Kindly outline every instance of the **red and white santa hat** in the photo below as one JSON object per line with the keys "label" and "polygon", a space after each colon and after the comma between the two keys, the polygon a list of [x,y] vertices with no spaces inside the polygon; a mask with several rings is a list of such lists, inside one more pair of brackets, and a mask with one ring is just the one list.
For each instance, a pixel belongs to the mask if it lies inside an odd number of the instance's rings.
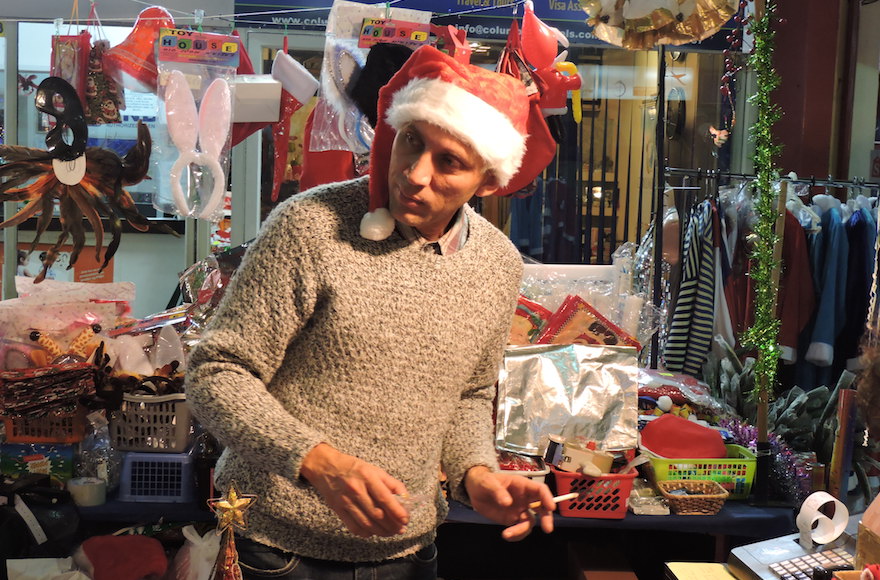
{"label": "red and white santa hat", "polygon": [[402,67],[380,91],[377,106],[378,118],[371,150],[369,211],[362,220],[360,231],[362,237],[377,241],[387,238],[394,231],[395,223],[388,209],[388,176],[391,148],[396,132],[411,121],[424,121],[440,127],[473,147],[486,163],[498,181],[501,191],[509,185],[520,169],[526,149],[528,134],[530,103],[524,86],[518,78],[459,62],[429,45],[415,51]]}

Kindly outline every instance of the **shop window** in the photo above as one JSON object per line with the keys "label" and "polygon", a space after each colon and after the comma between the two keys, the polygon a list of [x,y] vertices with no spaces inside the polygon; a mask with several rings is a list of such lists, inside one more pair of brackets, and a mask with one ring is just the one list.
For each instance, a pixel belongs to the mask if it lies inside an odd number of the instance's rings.
{"label": "shop window", "polygon": [[609,264],[614,250],[624,242],[639,242],[647,229],[657,208],[655,178],[657,166],[656,130],[658,119],[663,118],[665,125],[664,143],[666,166],[723,170],[730,170],[730,144],[718,149],[711,140],[710,127],[721,127],[729,120],[717,88],[724,64],[720,53],[678,53],[674,59],[667,55],[665,107],[658,116],[657,99],[658,52],[572,47],[569,54],[583,80],[580,104],[569,101],[569,108],[580,105],[582,122],[575,125],[571,112],[559,121],[562,135],[556,160],[546,169],[535,190],[506,200],[483,200],[483,205],[507,206],[495,212],[497,221],[523,253],[544,263]]}
{"label": "shop window", "polygon": [[[133,306],[135,316],[144,316],[164,309],[178,281],[179,272],[189,264],[183,237],[178,238],[168,235],[140,235],[122,219],[122,240],[114,257],[106,268],[101,269],[102,260],[97,259],[93,250],[95,241],[90,224],[85,224],[85,246],[73,267],[68,269],[74,247],[69,236],[47,276],[66,281],[103,282],[122,280],[134,282],[138,287],[138,296]],[[58,32],[54,25],[45,23],[17,22],[18,64],[0,61],[6,75],[17,75],[17,88],[14,94],[2,94],[4,141],[8,143],[6,129],[14,125],[15,144],[41,150],[47,149],[45,139],[49,121],[36,110],[34,103],[36,88],[49,74],[52,56],[52,35],[59,33],[68,35],[67,26]],[[121,123],[89,124],[87,145],[103,147],[124,154],[136,142],[137,120],[143,120],[150,130],[155,143],[158,123],[158,100],[155,95],[125,91],[126,108],[122,112]],[[35,248],[31,251],[36,232],[36,219],[32,218],[17,226],[17,249],[25,252],[22,271],[32,274],[40,270],[40,256],[56,243],[60,229],[58,220],[53,220]],[[180,233],[184,232],[184,220],[158,212],[153,206],[152,199],[158,181],[154,167],[148,174],[151,178],[127,189],[133,198],[140,213],[152,220],[160,221]],[[113,47],[118,44],[132,31],[130,27],[103,26],[102,33]],[[112,228],[105,218],[103,246],[107,248],[112,237]],[[0,37],[0,54],[5,56],[8,37]],[[14,99],[17,115],[12,119],[7,113]],[[5,298],[16,294],[8,287],[3,289]],[[78,34],[81,27],[71,27],[69,34]],[[19,210],[24,204],[12,204],[13,213]]]}
{"label": "shop window", "polygon": [[[26,147],[38,149],[46,149],[45,136],[53,121],[49,116],[37,111],[34,105],[34,99],[37,86],[50,74],[52,36],[57,32],[54,25],[43,23],[20,23],[19,28],[19,46],[17,144]],[[143,121],[154,136],[158,128],[159,101],[155,94],[133,92],[125,88],[124,93],[125,108],[120,110],[120,123],[91,123],[88,127],[88,146],[105,147],[122,156],[136,144],[137,121]],[[156,188],[156,180],[147,179],[126,189],[134,200],[140,213],[151,219],[168,219],[172,217],[155,210],[152,203]],[[130,31],[130,28],[105,26],[100,31],[114,46],[122,41]],[[33,219],[19,227],[25,231],[34,229]],[[78,31],[72,29],[70,35]]]}
{"label": "shop window", "polygon": [[[662,117],[665,123],[666,166],[731,171],[742,170],[731,166],[731,141],[720,149],[713,144],[710,128],[719,129],[730,123],[731,109],[723,103],[718,89],[725,62],[720,52],[676,52],[667,54],[665,108],[658,116],[657,101],[658,51],[637,51],[572,45],[567,59],[575,63],[583,82],[580,103],[569,102],[569,114],[551,121],[560,136],[558,154],[531,191],[523,191],[509,198],[481,198],[474,201],[478,211],[510,235],[522,253],[545,263],[610,263],[613,250],[626,241],[638,243],[651,222],[656,206],[655,170],[657,165],[656,122]],[[299,191],[304,126],[314,100],[293,115],[287,151],[287,178],[281,186],[279,201]],[[271,129],[263,129],[261,172],[262,219],[274,205],[271,196],[275,145]],[[503,44],[484,40],[473,48],[472,63],[489,68],[496,66]],[[304,50],[292,47],[289,53],[318,77],[324,53],[318,50]],[[263,73],[269,73],[277,46],[264,46],[261,56]],[[575,125],[571,112],[572,105],[581,107],[582,121]]]}

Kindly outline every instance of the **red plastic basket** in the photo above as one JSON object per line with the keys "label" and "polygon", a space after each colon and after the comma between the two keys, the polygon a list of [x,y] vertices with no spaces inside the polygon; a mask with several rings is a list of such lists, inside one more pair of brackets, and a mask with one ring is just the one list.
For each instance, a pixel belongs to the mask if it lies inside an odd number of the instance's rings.
{"label": "red plastic basket", "polygon": [[563,516],[572,517],[606,519],[623,519],[627,512],[627,503],[637,471],[634,467],[627,474],[609,474],[596,477],[586,476],[582,473],[561,471],[551,466],[557,494],[561,495],[566,493],[575,492],[579,494],[577,498],[559,503],[557,507],[558,513]]}
{"label": "red plastic basket", "polygon": [[63,443],[68,444],[81,442],[85,435],[87,422],[86,418],[87,410],[78,404],[74,411],[66,412],[53,412],[44,417],[35,418],[17,417],[2,417],[6,433],[6,441],[10,443]]}

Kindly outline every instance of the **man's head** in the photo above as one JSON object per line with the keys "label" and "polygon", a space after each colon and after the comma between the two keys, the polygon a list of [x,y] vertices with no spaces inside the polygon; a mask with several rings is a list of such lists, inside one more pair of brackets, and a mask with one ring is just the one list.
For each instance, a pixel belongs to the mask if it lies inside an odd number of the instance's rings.
{"label": "man's head", "polygon": [[423,47],[416,52],[380,92],[378,107],[379,117],[371,153],[370,208],[361,225],[361,236],[375,240],[385,239],[393,231],[395,218],[416,228],[424,235],[433,236],[439,227],[441,233],[455,212],[474,195],[489,195],[503,189],[519,171],[526,148],[529,101],[522,83],[513,77],[460,63],[431,47]]}
{"label": "man's head", "polygon": [[498,191],[498,179],[483,158],[479,156],[471,145],[436,125],[425,121],[411,121],[398,130],[392,148],[388,179],[388,209],[393,219],[415,228],[428,240],[438,240],[458,210],[474,196],[488,196]]}

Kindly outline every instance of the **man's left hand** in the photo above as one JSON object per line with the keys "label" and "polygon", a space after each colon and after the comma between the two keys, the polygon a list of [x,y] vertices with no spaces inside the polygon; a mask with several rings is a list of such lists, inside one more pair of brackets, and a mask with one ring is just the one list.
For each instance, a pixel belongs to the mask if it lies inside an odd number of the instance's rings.
{"label": "man's left hand", "polygon": [[[502,538],[508,541],[519,541],[526,537],[539,520],[544,533],[553,532],[553,512],[555,508],[552,493],[545,484],[523,476],[490,471],[487,467],[481,465],[470,468],[465,477],[464,484],[472,505],[477,512],[494,521],[509,526],[502,533]],[[536,501],[540,501],[540,507],[532,509],[528,505]]]}

